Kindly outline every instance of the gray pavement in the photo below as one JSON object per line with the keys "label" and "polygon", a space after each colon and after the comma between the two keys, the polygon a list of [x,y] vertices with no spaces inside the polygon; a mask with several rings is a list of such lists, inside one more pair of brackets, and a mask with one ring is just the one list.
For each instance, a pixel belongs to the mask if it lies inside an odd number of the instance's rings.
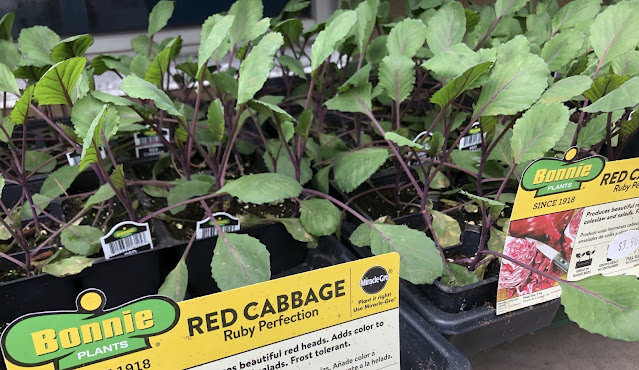
{"label": "gray pavement", "polygon": [[528,336],[522,337],[510,343],[503,344],[488,351],[473,355],[470,359],[474,370],[551,369],[574,370],[622,370],[639,369],[639,343],[635,343],[612,340],[597,334],[591,334],[573,323],[562,326],[543,330]]}

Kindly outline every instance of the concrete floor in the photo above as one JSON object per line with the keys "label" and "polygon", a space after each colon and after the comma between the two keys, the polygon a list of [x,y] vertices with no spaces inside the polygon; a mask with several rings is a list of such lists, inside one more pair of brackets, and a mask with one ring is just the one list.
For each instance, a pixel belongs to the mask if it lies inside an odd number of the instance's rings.
{"label": "concrete floor", "polygon": [[491,350],[472,356],[470,360],[474,369],[479,370],[547,369],[568,370],[576,369],[581,370],[622,370],[639,369],[639,343],[635,343],[612,340],[597,334],[591,334],[573,323],[562,326],[543,330],[528,336],[522,337],[510,343],[503,344]]}

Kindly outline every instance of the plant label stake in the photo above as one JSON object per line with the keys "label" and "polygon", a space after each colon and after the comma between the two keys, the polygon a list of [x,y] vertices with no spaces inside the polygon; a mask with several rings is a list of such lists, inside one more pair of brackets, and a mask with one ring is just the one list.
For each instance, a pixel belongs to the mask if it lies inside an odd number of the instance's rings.
{"label": "plant label stake", "polygon": [[[66,153],[66,155],[68,162],[70,166],[76,166],[80,164],[81,160],[81,154],[78,153],[74,151],[71,151]],[[106,159],[107,155],[105,149],[102,147],[99,148],[100,154],[102,159]]]}
{"label": "plant label stake", "polygon": [[[211,215],[214,217],[218,224],[224,232],[234,232],[240,230],[240,222],[239,218],[233,216],[225,212],[218,212]],[[209,216],[203,220],[196,223],[196,239],[202,239],[217,236],[217,230],[211,220]]]}
{"label": "plant label stake", "polygon": [[[145,130],[139,133],[134,133],[134,138],[136,158],[144,158],[155,157],[166,152],[166,150],[157,133],[147,125]],[[170,142],[170,132],[168,128],[162,128],[161,130],[165,139]]]}
{"label": "plant label stake", "polygon": [[391,253],[282,278],[176,303],[167,297],[157,295],[144,297],[115,308],[105,306],[109,303],[104,293],[96,289],[85,290],[76,299],[77,310],[43,312],[22,316],[9,325],[2,335],[1,346],[8,369],[20,370],[38,366],[63,370],[83,368],[92,369],[328,369],[341,368],[400,369],[399,326],[399,254]]}
{"label": "plant label stake", "polygon": [[[418,161],[423,162],[430,157],[427,151],[430,150],[430,142],[432,138],[433,134],[426,131],[423,131],[414,138],[413,142],[423,146],[423,151],[419,151],[417,154],[418,158]],[[417,161],[411,161],[408,165],[414,165],[418,163]]]}
{"label": "plant label stake", "polygon": [[[459,150],[469,150],[473,152],[479,151],[481,150],[482,136],[481,130],[479,122],[474,122],[471,128],[465,136],[461,138],[459,145]],[[486,133],[483,134],[483,140],[486,136]]]}
{"label": "plant label stake", "polygon": [[[562,158],[541,158],[531,163],[522,175],[522,179],[514,204],[503,254],[549,274],[570,281],[577,281],[595,275],[639,275],[639,158],[607,162],[600,155],[576,160],[578,148],[570,148]],[[497,315],[557,298],[561,295],[561,287],[552,279],[532,272],[503,258],[500,273],[497,297]]]}
{"label": "plant label stake", "polygon": [[113,227],[110,232],[100,239],[103,251],[106,259],[122,254],[131,254],[146,250],[153,248],[152,240],[148,223],[139,223],[130,221],[126,221],[118,224]]}

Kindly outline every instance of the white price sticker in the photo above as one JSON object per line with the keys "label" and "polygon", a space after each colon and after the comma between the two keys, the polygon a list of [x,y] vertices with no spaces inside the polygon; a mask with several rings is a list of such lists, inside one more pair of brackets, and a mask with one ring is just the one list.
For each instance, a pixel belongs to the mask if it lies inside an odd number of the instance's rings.
{"label": "white price sticker", "polygon": [[631,230],[623,233],[615,237],[608,245],[607,258],[611,260],[621,259],[630,255],[639,247],[639,230]]}

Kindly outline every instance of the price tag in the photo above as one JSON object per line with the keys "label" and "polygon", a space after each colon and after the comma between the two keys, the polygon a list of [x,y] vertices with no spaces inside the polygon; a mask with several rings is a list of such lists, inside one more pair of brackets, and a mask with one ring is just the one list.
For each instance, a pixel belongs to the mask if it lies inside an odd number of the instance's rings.
{"label": "price tag", "polygon": [[[71,151],[66,153],[66,155],[68,162],[70,166],[76,166],[80,164],[81,160],[81,154],[78,153],[74,151]],[[104,148],[100,147],[99,149],[100,153],[102,159],[106,159],[107,155]]]}
{"label": "price tag", "polygon": [[[224,233],[225,232],[234,232],[240,230],[240,222],[239,218],[233,216],[225,212],[217,212],[212,215]],[[218,235],[217,229],[214,226],[213,222],[208,217],[201,221],[197,222],[196,231],[196,239],[200,239],[213,237]]]}
{"label": "price tag", "polygon": [[[579,158],[579,148],[571,147],[562,158],[555,157],[541,158],[531,163],[522,174],[520,184],[512,210],[506,241],[515,240],[519,244],[505,245],[504,254],[530,266],[568,281],[577,281],[593,276],[639,275],[639,157],[611,162],[600,156]],[[557,298],[562,294],[561,286],[547,276],[534,274],[515,276],[509,262],[503,261],[501,269],[495,309],[498,315]],[[525,240],[537,240],[550,248],[544,248],[538,243],[531,249]],[[513,276],[518,279],[511,287],[501,283]]]}
{"label": "price tag", "polygon": [[[134,136],[136,158],[146,158],[158,156],[166,152],[166,149],[157,132],[147,125],[147,129],[139,133],[135,133]],[[162,128],[161,130],[165,139],[170,142],[170,132],[168,128]]]}
{"label": "price tag", "polygon": [[639,247],[639,230],[631,230],[623,233],[617,236],[609,243],[607,253],[607,258],[611,260],[621,259],[630,255]]}
{"label": "price tag", "polygon": [[129,221],[125,221],[118,224],[111,229],[109,233],[100,239],[103,251],[106,259],[122,254],[131,254],[146,250],[153,248],[152,238],[150,232],[149,223],[140,223]]}
{"label": "price tag", "polygon": [[469,150],[474,152],[481,150],[482,136],[485,139],[486,133],[482,134],[481,129],[479,122],[474,122],[469,132],[465,136],[461,138],[459,145],[459,150]]}

